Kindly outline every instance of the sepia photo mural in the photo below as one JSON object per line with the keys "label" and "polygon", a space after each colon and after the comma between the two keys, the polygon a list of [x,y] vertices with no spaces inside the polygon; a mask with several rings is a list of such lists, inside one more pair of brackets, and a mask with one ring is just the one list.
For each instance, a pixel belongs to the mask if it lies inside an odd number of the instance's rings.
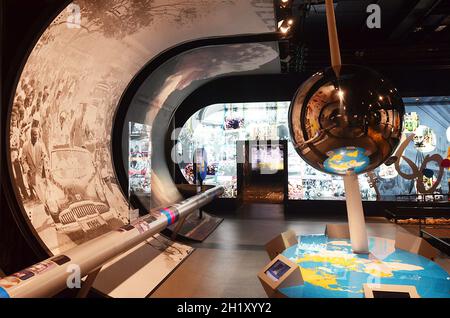
{"label": "sepia photo mural", "polygon": [[32,228],[50,253],[57,254],[128,222],[128,203],[117,182],[111,158],[111,130],[116,107],[123,92],[133,77],[151,59],[166,49],[185,41],[213,36],[274,32],[273,4],[272,0],[78,0],[70,4],[45,30],[29,56],[19,80],[10,114],[9,131],[10,173],[14,181],[17,199]]}

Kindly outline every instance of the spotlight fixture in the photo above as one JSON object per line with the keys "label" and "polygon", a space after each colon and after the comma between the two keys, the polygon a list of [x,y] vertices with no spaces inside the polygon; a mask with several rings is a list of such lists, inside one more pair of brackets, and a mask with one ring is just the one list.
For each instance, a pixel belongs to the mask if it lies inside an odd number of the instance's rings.
{"label": "spotlight fixture", "polygon": [[291,29],[294,23],[293,19],[285,19],[278,22],[278,29],[282,34],[286,35]]}
{"label": "spotlight fixture", "polygon": [[283,8],[287,8],[291,5],[291,1],[289,0],[280,0],[280,7]]}

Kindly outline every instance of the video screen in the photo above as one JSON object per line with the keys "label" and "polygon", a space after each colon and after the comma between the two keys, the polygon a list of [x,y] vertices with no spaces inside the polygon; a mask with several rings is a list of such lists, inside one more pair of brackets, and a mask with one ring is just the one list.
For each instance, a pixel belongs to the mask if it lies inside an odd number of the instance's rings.
{"label": "video screen", "polygon": [[406,292],[401,292],[383,291],[373,291],[373,294],[374,298],[411,298],[410,293]]}
{"label": "video screen", "polygon": [[278,171],[284,169],[284,163],[283,150],[281,145],[271,146],[255,146],[257,145],[251,147],[251,162],[252,170],[256,171],[257,170],[265,170]]}
{"label": "video screen", "polygon": [[279,260],[278,260],[265,272],[268,277],[274,281],[279,281],[279,280],[291,267],[283,262]]}

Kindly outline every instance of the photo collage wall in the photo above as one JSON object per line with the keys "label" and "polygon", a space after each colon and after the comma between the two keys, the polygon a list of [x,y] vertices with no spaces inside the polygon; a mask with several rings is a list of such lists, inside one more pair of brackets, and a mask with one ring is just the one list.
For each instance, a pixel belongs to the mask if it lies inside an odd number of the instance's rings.
{"label": "photo collage wall", "polygon": [[[281,140],[290,138],[287,120],[290,102],[270,102],[262,103],[218,104],[209,106],[195,113],[184,125],[179,136],[177,147],[179,153],[190,152],[196,147],[205,147],[209,160],[209,173],[205,183],[223,185],[226,189],[223,197],[236,198],[237,192],[236,140]],[[427,99],[423,99],[422,105],[412,105],[416,98],[405,99],[406,111],[404,122],[404,137],[414,133],[414,139],[406,148],[403,155],[413,160],[419,167],[427,155],[438,154],[443,158],[450,156],[450,144],[445,135],[450,126],[450,106],[426,104]],[[323,173],[313,168],[301,159],[289,141],[288,144],[288,192],[290,200],[345,200],[344,182],[341,177]],[[383,165],[370,174],[359,175],[359,180],[362,198],[369,201],[395,199],[396,196],[417,194],[416,181],[403,179],[398,173],[394,165]],[[427,189],[436,182],[440,170],[436,163],[431,162],[427,167],[428,170],[422,181]],[[436,193],[448,194],[449,169],[444,169],[444,174],[436,188]],[[192,183],[191,163],[179,166],[188,183]],[[409,167],[402,158],[400,162],[400,170],[408,172]]]}

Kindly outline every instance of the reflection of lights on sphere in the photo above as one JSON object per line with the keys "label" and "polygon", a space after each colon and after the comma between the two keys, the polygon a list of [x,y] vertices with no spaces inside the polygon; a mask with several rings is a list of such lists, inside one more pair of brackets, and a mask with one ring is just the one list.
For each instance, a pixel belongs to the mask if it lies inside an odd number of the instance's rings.
{"label": "reflection of lights on sphere", "polygon": [[447,137],[447,141],[450,142],[450,127],[448,127],[446,133]]}
{"label": "reflection of lights on sphere", "polygon": [[289,119],[292,141],[299,155],[309,164],[320,171],[339,175],[364,173],[373,170],[390,157],[399,143],[401,137],[404,106],[402,99],[392,84],[374,71],[364,67],[349,65],[343,65],[338,79],[331,67],[322,72],[317,73],[307,80],[299,89],[290,106]]}

